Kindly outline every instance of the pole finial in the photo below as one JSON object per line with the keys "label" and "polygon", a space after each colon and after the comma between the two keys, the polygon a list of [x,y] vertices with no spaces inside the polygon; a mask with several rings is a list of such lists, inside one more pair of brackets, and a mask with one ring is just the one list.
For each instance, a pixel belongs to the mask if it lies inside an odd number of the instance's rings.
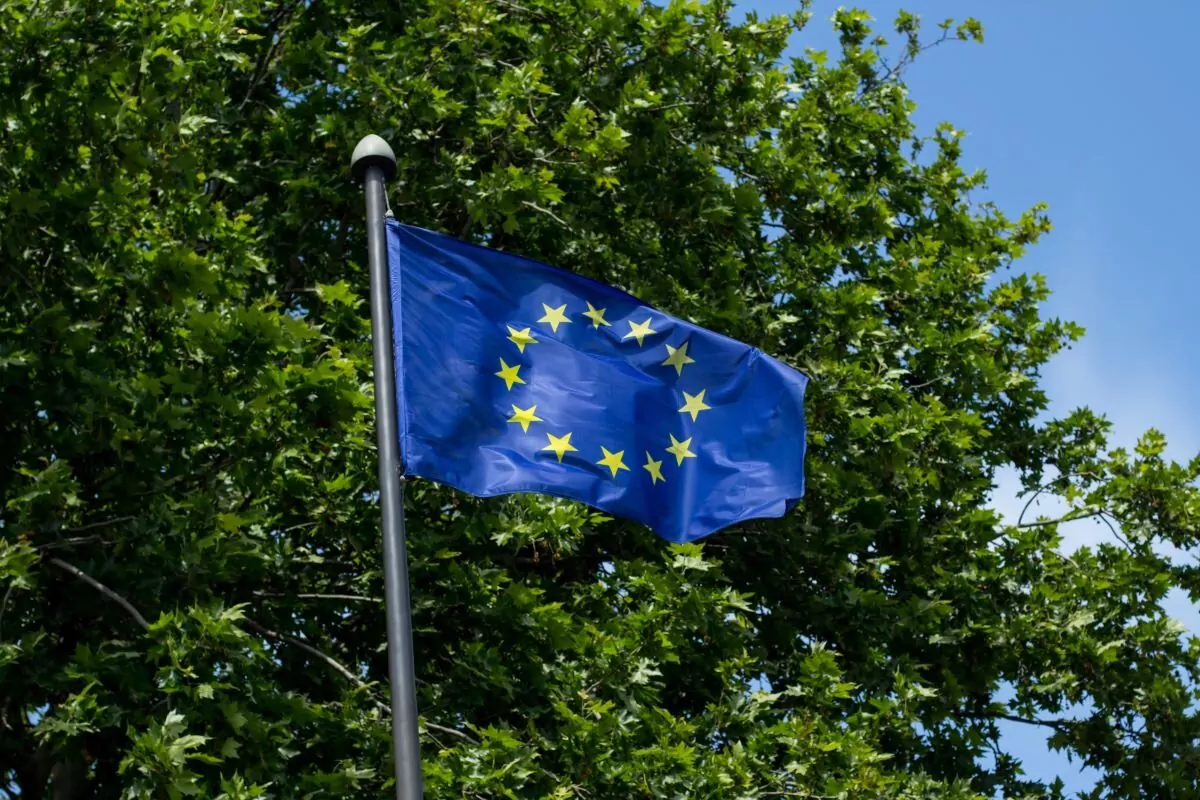
{"label": "pole finial", "polygon": [[393,178],[397,171],[397,162],[393,151],[387,142],[377,134],[369,134],[360,140],[354,149],[351,161],[351,173],[355,180],[362,181],[365,177],[367,168],[371,166],[377,166],[382,169],[385,181]]}

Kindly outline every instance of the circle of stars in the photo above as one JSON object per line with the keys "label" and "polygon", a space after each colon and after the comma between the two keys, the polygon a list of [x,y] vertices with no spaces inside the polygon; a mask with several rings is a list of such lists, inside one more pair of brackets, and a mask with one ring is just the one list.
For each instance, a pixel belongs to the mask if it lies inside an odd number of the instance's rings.
{"label": "circle of stars", "polygon": [[[662,468],[673,456],[676,468],[681,468],[687,460],[697,458],[697,453],[691,449],[694,435],[680,440],[672,433],[668,433],[670,444],[662,449],[667,455],[656,460],[650,451],[645,451],[646,461],[641,466],[652,485],[667,481]],[[658,365],[675,369],[677,379],[682,377],[686,366],[698,363],[689,352],[690,338],[677,345],[665,344],[666,358]],[[539,449],[562,463],[566,454],[581,452],[572,442],[573,433],[568,431],[558,435],[545,430],[547,444]],[[681,390],[685,402],[678,412],[689,416],[692,423],[696,423],[701,413],[713,408],[705,400],[707,389],[701,388],[694,394]],[[658,333],[652,326],[654,318],[647,316],[638,323],[631,319],[626,320],[629,330],[619,338],[623,342],[634,340],[639,348],[645,347],[645,339]],[[601,458],[593,463],[608,470],[613,480],[622,471],[632,471],[624,462],[625,450],[612,450],[600,445]],[[536,323],[548,325],[551,332],[557,334],[561,325],[573,323],[566,312],[567,303],[554,307],[542,302],[543,314]],[[506,422],[521,425],[522,433],[529,434],[534,423],[546,423],[536,412],[536,404],[525,408],[511,403],[512,413]],[[530,325],[522,328],[507,325],[508,339],[522,356],[528,346],[540,344]],[[522,363],[509,364],[500,357],[500,368],[494,375],[504,380],[506,391],[512,391],[515,385],[528,385],[520,375]],[[605,316],[607,308],[597,308],[587,301],[587,310],[580,314],[588,319],[593,330],[614,326]]]}

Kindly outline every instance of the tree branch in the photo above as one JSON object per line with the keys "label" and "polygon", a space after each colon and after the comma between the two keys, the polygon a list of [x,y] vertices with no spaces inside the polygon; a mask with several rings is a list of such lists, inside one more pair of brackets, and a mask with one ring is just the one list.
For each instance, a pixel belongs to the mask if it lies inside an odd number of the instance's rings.
{"label": "tree branch", "polygon": [[1110,514],[1104,508],[1090,512],[1074,515],[1068,514],[1063,517],[1053,520],[1047,520],[1016,525],[1015,527],[1024,529],[1061,524],[1092,518],[1098,519],[1105,524],[1118,542],[1132,555],[1137,556],[1135,548],[1129,542],[1117,529],[1109,518]]}
{"label": "tree branch", "polygon": [[[271,630],[246,617],[245,621],[247,625],[266,637],[291,644],[305,651],[324,662],[360,688],[371,692],[370,686],[337,660],[317,649],[300,638]],[[389,711],[388,707],[372,695],[377,705]]]}
{"label": "tree branch", "polygon": [[[329,655],[319,650],[300,638],[269,629],[249,618],[242,619],[246,625],[264,636],[296,646],[327,664],[357,687],[366,691],[376,706],[390,716],[392,708],[375,695],[370,685],[356,675],[347,667]],[[479,744],[478,740],[461,731],[426,721],[425,726],[430,729],[456,736],[474,744]]]}
{"label": "tree branch", "polygon": [[137,622],[147,632],[150,626],[147,621],[130,602],[120,595],[100,582],[88,575],[78,568],[58,558],[51,558],[46,560],[51,564],[69,573],[88,584],[106,596],[121,605]]}
{"label": "tree branch", "polygon": [[1055,481],[1061,480],[1062,476],[1049,483],[1045,484],[1037,488],[1026,503],[1019,515],[1016,526],[1019,528],[1024,527],[1023,523],[1023,519],[1028,510],[1033,503],[1043,492],[1051,488]]}
{"label": "tree branch", "polygon": [[479,741],[465,732],[456,729],[450,728],[426,721],[424,724],[425,727],[439,732],[458,737],[473,744],[478,745]]}
{"label": "tree branch", "polygon": [[650,111],[661,111],[684,107],[691,107],[697,105],[697,103],[693,101],[679,101],[656,106],[648,106],[643,110]]}
{"label": "tree branch", "polygon": [[535,19],[542,21],[548,21],[549,17],[537,11],[520,5],[509,0],[492,0],[496,5],[508,8],[518,12],[526,14]]}
{"label": "tree branch", "polygon": [[244,97],[237,107],[237,111],[241,112],[266,77],[276,54],[283,44],[289,31],[287,27],[291,20],[292,15],[301,7],[302,2],[295,2],[289,7],[280,10],[272,20],[268,23],[270,44],[260,57],[254,68],[249,86]]}
{"label": "tree branch", "polygon": [[1001,719],[1012,722],[1031,725],[1051,728],[1057,730],[1065,728],[1068,722],[1067,720],[1052,719],[1048,720],[1022,718],[1014,715],[1006,714],[999,714],[990,716],[995,719]]}
{"label": "tree branch", "polygon": [[76,545],[85,544],[98,541],[102,541],[102,537],[98,534],[86,535],[88,536],[72,537],[47,543],[38,546],[34,549],[41,550],[46,550],[65,547],[71,547]]}
{"label": "tree branch", "polygon": [[916,56],[943,44],[951,39],[951,32],[946,28],[938,39],[918,46],[915,52],[906,52],[894,66],[890,67],[881,56],[880,62],[888,71],[878,80],[878,84],[886,83],[899,75],[910,64],[914,61]]}
{"label": "tree branch", "polygon": [[1110,514],[1106,511],[1102,510],[1096,516],[1107,525],[1115,538],[1122,544],[1131,555],[1136,555],[1135,551],[1127,539],[1121,535],[1113,524],[1109,519]]}
{"label": "tree branch", "polygon": [[134,515],[125,515],[122,516],[100,521],[89,523],[81,526],[70,528],[64,528],[60,532],[78,533],[102,527],[119,524],[132,521],[138,518]]}
{"label": "tree branch", "polygon": [[522,201],[523,205],[548,216],[557,222],[569,231],[572,231],[570,224],[553,212],[531,201]]}
{"label": "tree branch", "polygon": [[186,483],[203,480],[219,474],[234,463],[235,459],[227,458],[215,462],[205,471],[187,475],[176,476],[164,481],[156,487],[132,493],[129,497],[143,497],[162,493]]}
{"label": "tree branch", "polygon": [[255,597],[270,598],[340,600],[362,602],[379,603],[384,602],[382,598],[367,596],[346,594],[304,593],[293,594],[277,592],[256,591],[252,592]]}
{"label": "tree branch", "polygon": [[933,385],[943,380],[942,376],[918,384],[906,387],[910,393]]}
{"label": "tree branch", "polygon": [[[137,519],[136,515],[125,515],[119,517],[93,522],[76,527],[59,529],[56,533],[76,533],[133,521]],[[34,549],[45,550],[62,547],[66,547],[100,541],[101,537],[97,534],[91,534],[84,536],[74,536],[39,545]]]}
{"label": "tree branch", "polygon": [[297,525],[288,525],[288,527],[277,532],[283,534],[290,534],[294,530],[299,530],[302,528],[311,528],[315,525],[319,525],[319,522],[302,522]]}
{"label": "tree branch", "polygon": [[1066,523],[1080,520],[1098,517],[1103,517],[1104,513],[1102,510],[1073,515],[1068,514],[1060,518],[1051,520],[1045,520],[1028,523],[1018,523],[1015,527],[1022,529],[1026,529]]}
{"label": "tree branch", "polygon": [[[0,601],[0,623],[2,623],[3,617],[6,611],[10,597],[16,584],[16,580],[14,578],[9,584],[2,601]],[[0,636],[0,641],[3,641],[2,636]],[[0,627],[0,631],[2,631],[2,627]]]}

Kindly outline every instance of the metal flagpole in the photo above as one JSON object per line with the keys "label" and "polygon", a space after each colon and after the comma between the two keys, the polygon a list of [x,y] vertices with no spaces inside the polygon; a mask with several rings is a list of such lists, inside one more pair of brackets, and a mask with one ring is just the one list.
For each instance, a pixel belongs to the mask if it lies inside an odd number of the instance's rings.
{"label": "metal flagpole", "polygon": [[397,800],[422,800],[423,786],[420,759],[411,614],[403,505],[403,484],[396,417],[397,413],[385,223],[385,181],[396,176],[396,158],[388,143],[374,133],[362,138],[353,151],[351,166],[352,177],[364,183],[366,206],[374,362],[374,375],[385,586],[386,624],[389,651],[394,767]]}

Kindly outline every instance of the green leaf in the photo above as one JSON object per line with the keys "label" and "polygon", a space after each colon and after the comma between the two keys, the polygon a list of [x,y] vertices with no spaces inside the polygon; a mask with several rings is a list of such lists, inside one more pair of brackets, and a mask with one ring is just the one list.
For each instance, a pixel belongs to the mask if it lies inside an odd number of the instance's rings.
{"label": "green leaf", "polygon": [[[0,265],[0,760],[10,796],[305,798],[389,796],[393,786],[369,290],[363,205],[345,162],[363,132],[378,131],[398,155],[387,196],[396,219],[575,271],[756,349],[750,370],[766,355],[808,373],[805,496],[783,513],[783,497],[764,500],[753,518],[692,544],[667,545],[639,524],[549,496],[476,498],[415,476],[404,485],[423,779],[428,798],[843,798],[937,800],[1067,796],[1052,767],[1023,762],[1009,730],[1046,733],[1069,763],[1092,766],[1097,797],[1200,797],[1199,642],[1170,617],[1180,598],[1199,597],[1200,458],[1177,463],[1159,431],[1127,449],[1110,445],[1111,424],[1087,407],[1056,417],[1045,365],[1084,334],[1076,323],[1044,316],[1052,286],[1020,260],[1051,228],[1045,205],[1002,209],[966,153],[961,120],[921,124],[909,66],[954,72],[966,51],[929,45],[941,39],[983,41],[981,23],[895,14],[894,35],[865,8],[775,16],[713,0],[650,3],[523,0],[392,3],[12,3],[0,4]],[[732,475],[754,460],[754,442],[716,437],[703,417],[678,423],[730,477],[720,492],[701,499],[685,465],[664,464],[665,497],[689,497],[717,518],[745,502]],[[471,398],[478,429],[507,425],[509,407],[486,392]],[[707,402],[735,415],[745,399],[731,380]],[[833,28],[826,51],[804,50],[807,23]],[[663,448],[667,431],[636,431],[623,448]],[[1008,487],[1020,484],[1031,507],[1000,518]],[[436,401],[450,409],[468,400],[450,385]],[[467,384],[481,354],[457,354]],[[456,321],[427,335],[462,340]]]}
{"label": "green leaf", "polygon": [[179,125],[179,131],[182,136],[190,136],[196,133],[203,127],[216,121],[215,119],[204,115],[186,114],[181,119]]}

